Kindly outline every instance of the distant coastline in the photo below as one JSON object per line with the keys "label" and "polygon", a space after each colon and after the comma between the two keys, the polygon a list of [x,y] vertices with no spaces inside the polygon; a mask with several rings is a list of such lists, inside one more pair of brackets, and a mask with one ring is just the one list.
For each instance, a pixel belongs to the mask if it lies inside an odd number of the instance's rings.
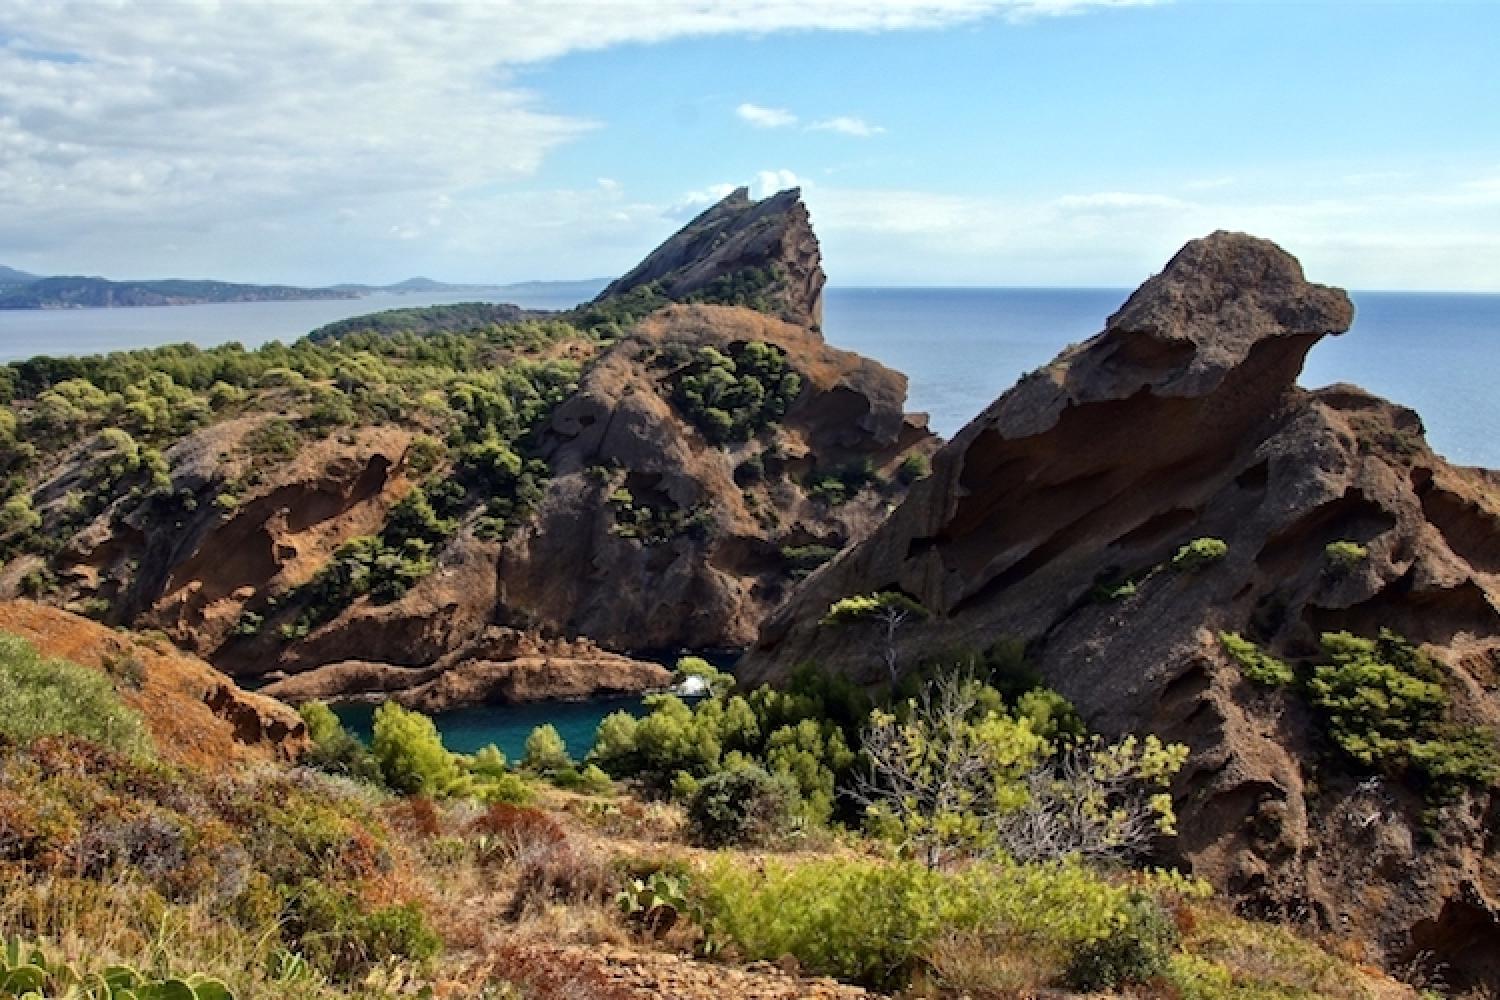
{"label": "distant coastline", "polygon": [[528,295],[552,293],[562,295],[576,285],[582,299],[599,281],[527,282],[491,285],[450,284],[419,277],[388,285],[343,284],[323,287],[254,284],[206,280],[176,279],[118,281],[95,276],[40,276],[0,266],[0,311],[140,308],[233,303],[350,300],[385,294],[468,294],[487,299],[507,293]]}

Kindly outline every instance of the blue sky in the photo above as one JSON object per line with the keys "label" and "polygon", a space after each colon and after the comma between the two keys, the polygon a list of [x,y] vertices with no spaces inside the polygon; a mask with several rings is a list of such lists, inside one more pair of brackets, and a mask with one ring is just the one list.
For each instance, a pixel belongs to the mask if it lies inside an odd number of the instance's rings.
{"label": "blue sky", "polygon": [[418,272],[454,281],[581,277],[619,273],[714,197],[741,183],[758,194],[800,183],[837,284],[1132,285],[1160,266],[1183,241],[1216,228],[1249,229],[1298,253],[1313,277],[1357,288],[1500,289],[1500,75],[1494,68],[1500,4],[1057,0],[809,0],[761,4],[674,0],[421,7],[385,2],[328,6],[47,5],[0,0],[0,262],[33,270],[294,281],[395,280]]}

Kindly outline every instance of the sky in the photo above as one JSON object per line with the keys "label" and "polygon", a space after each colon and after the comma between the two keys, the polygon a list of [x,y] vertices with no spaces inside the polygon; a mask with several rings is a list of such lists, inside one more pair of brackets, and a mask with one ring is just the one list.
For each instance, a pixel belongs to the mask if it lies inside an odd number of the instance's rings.
{"label": "sky", "polygon": [[1132,286],[1159,268],[1184,241],[1222,227],[1269,237],[1299,256],[1311,278],[1359,289],[1500,290],[1500,2],[1265,2],[1210,0],[509,0],[480,4],[221,2],[78,3],[0,0],[0,263],[35,272],[300,283],[389,282],[419,274],[460,283],[618,275],[693,215],[739,184],[758,196],[800,185],[821,239],[831,283],[845,285]]}

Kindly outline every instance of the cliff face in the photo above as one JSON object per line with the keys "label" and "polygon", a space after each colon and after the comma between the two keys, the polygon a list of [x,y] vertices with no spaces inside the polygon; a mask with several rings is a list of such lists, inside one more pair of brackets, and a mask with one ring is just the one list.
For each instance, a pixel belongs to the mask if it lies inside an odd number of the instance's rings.
{"label": "cliff face", "polygon": [[[1491,788],[1444,809],[1436,834],[1424,802],[1397,781],[1367,780],[1335,760],[1322,721],[1293,693],[1258,691],[1226,652],[1217,635],[1234,631],[1293,661],[1317,658],[1320,634],[1341,629],[1370,637],[1386,626],[1419,643],[1438,665],[1454,718],[1500,736],[1496,665],[1500,660],[1500,476],[1449,466],[1426,446],[1417,414],[1344,385],[1308,392],[1294,385],[1306,353],[1322,336],[1347,329],[1353,313],[1344,293],[1305,282],[1297,262],[1269,242],[1222,232],[1190,244],[1110,318],[1103,333],[1021,380],[936,454],[932,472],[871,536],[810,578],[766,624],[740,672],[750,682],[781,677],[806,660],[878,681],[875,657],[847,634],[816,624],[831,602],[850,594],[901,589],[936,613],[902,639],[907,663],[940,650],[1021,638],[1042,675],[1104,732],[1150,731],[1188,744],[1194,753],[1175,790],[1181,821],[1177,850],[1245,905],[1352,933],[1393,961],[1433,952],[1469,981],[1495,975],[1500,945],[1500,867],[1493,838],[1497,798]],[[1191,572],[1171,569],[1173,553],[1199,537],[1227,542],[1225,556]],[[1328,545],[1353,542],[1364,551],[1351,565],[1332,562]]]}
{"label": "cliff face", "polygon": [[819,245],[798,189],[784,191],[758,202],[750,199],[743,186],[698,216],[629,272],[610,284],[596,301],[602,302],[654,284],[666,298],[682,302],[738,279],[745,294],[760,296],[769,304],[767,311],[795,325],[817,328],[821,325],[822,293],[826,278],[822,269]]}

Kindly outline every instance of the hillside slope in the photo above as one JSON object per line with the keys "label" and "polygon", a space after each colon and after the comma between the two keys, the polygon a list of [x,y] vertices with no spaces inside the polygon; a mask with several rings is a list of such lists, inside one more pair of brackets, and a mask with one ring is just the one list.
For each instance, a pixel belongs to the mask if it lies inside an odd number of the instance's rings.
{"label": "hillside slope", "polygon": [[[566,314],[523,313],[508,307],[466,305],[407,311],[339,324],[289,348],[166,348],[102,359],[35,359],[9,367],[0,467],[9,477],[0,526],[0,594],[28,594],[118,623],[156,629],[238,677],[332,669],[286,692],[391,693],[430,709],[477,701],[629,691],[661,686],[666,672],[620,651],[745,644],[794,579],[870,529],[916,474],[905,462],[935,447],[920,418],[904,415],[905,377],[863,358],[829,348],[815,330],[767,315],[813,315],[822,284],[806,210],[791,192],[750,206],[737,194],[709,214],[735,221],[724,240],[702,248],[722,282],[679,292],[693,303],[677,305],[654,279]],[[762,287],[757,276],[812,268],[820,276],[807,287]],[[697,266],[678,253],[674,268]]]}

